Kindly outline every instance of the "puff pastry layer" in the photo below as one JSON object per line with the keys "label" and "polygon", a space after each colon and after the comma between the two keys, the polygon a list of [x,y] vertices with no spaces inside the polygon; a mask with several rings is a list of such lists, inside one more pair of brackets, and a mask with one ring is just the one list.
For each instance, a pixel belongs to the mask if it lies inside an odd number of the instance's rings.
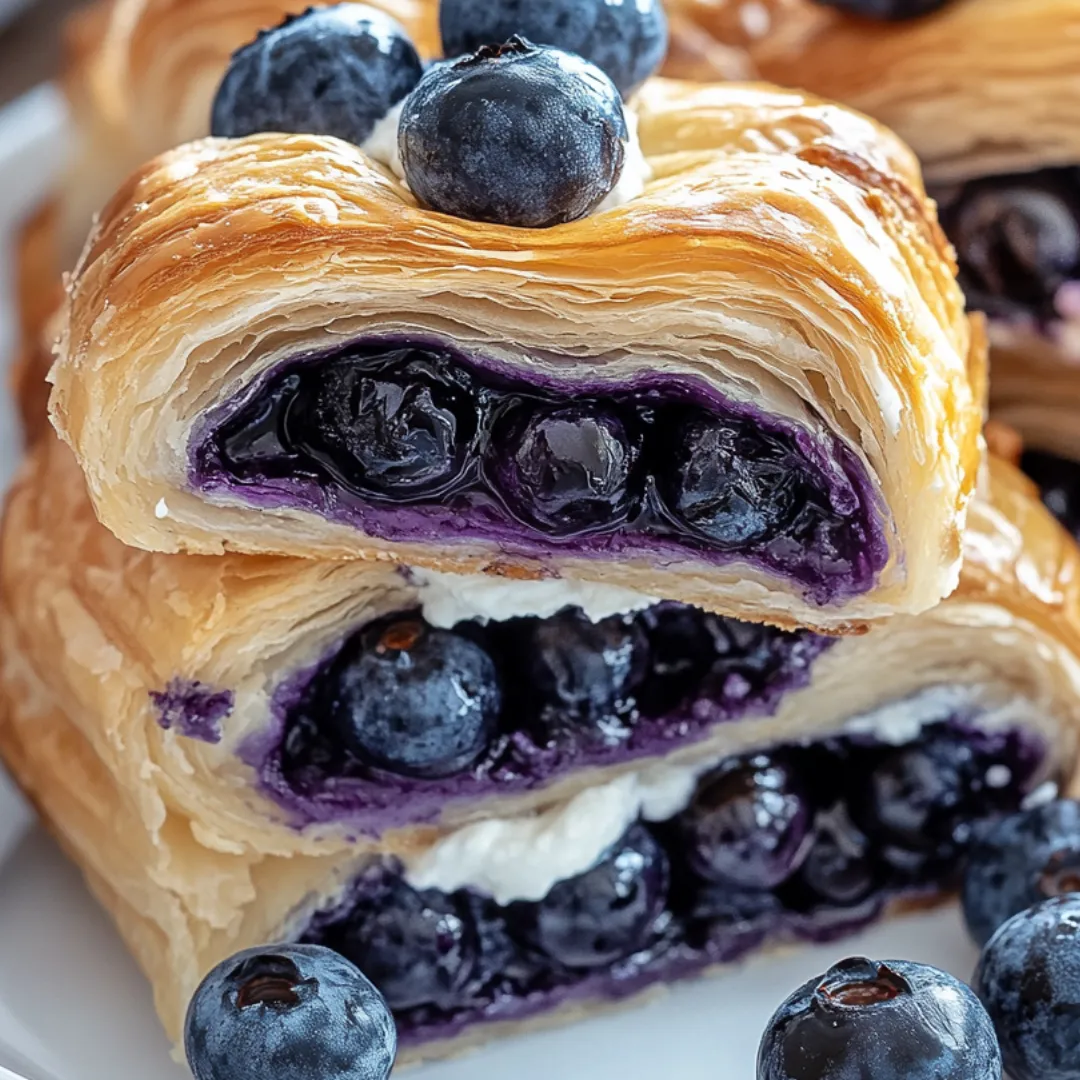
{"label": "puff pastry layer", "polygon": [[[3,533],[1,746],[6,761],[85,872],[153,982],[159,1010],[172,1037],[177,1036],[187,998],[205,969],[236,949],[266,940],[315,932],[312,915],[355,893],[357,876],[375,852],[393,851],[410,867],[423,866],[439,845],[460,841],[431,827],[398,832],[380,846],[294,829],[269,819],[242,766],[226,766],[214,747],[158,726],[147,693],[181,669],[238,686],[237,701],[253,702],[289,665],[278,657],[301,658],[331,622],[345,620],[368,601],[363,577],[381,573],[358,564],[323,565],[256,558],[178,558],[126,550],[94,522],[66,449],[42,439],[15,490]],[[810,687],[786,700],[773,716],[725,724],[695,749],[712,761],[756,747],[838,733],[855,717],[875,717],[873,731],[912,721],[912,702],[928,702],[976,722],[994,716],[1045,747],[1044,773],[1067,773],[1075,753],[1080,677],[1080,555],[1014,470],[997,462],[986,501],[975,502],[965,546],[966,568],[959,593],[922,617],[898,617],[866,636],[841,640],[820,657]],[[481,1040],[500,1026],[455,1027],[449,1039],[421,1023],[416,1032],[432,1041],[412,1052],[427,1055]],[[572,1018],[611,994],[594,989],[569,998],[545,1020]],[[564,789],[566,797],[597,791],[596,781],[627,782],[609,774]],[[871,669],[875,680],[852,680],[851,672]],[[249,685],[240,690],[234,676],[248,669]],[[508,813],[507,804],[492,804],[488,812]]]}
{"label": "puff pastry layer", "polygon": [[[928,184],[1080,162],[1080,139],[1071,117],[1080,88],[1076,74],[1080,51],[1080,4],[1075,0],[953,0],[935,14],[900,22],[879,22],[858,18],[812,0],[668,0],[677,38],[682,20],[726,45],[746,49],[759,77],[802,88],[856,107],[896,131],[920,156]],[[677,48],[672,50],[666,74],[701,78],[700,66],[682,63]]]}
{"label": "puff pastry layer", "polygon": [[[701,78],[701,61],[681,56],[701,35],[746,52],[758,75],[830,97],[862,110],[896,131],[918,153],[929,189],[941,206],[942,221],[959,254],[962,281],[969,294],[969,305],[992,314],[990,333],[995,355],[1074,364],[1080,356],[1077,295],[1080,290],[1080,241],[1064,238],[1077,230],[1071,219],[1080,211],[1080,138],[1071,119],[1080,90],[1080,1],[1064,0],[954,0],[932,15],[899,22],[873,22],[809,0],[671,0],[675,39],[668,66],[669,74]],[[1009,236],[1008,214],[1023,222],[1023,236],[1043,231],[1055,240],[1035,242],[1026,256]],[[1035,207],[1029,191],[1050,192],[1057,205]],[[961,182],[979,181],[963,192]],[[685,50],[677,41],[687,35]]]}
{"label": "puff pastry layer", "polygon": [[[907,149],[871,123],[836,106],[766,87],[698,87],[655,80],[637,98],[640,139],[656,176],[642,196],[615,210],[548,231],[522,231],[461,221],[418,209],[407,191],[353,147],[331,139],[274,136],[196,143],[158,159],[133,176],[102,215],[72,282],[54,380],[53,419],[86,470],[98,514],[126,542],[156,550],[216,553],[226,549],[326,557],[388,557],[445,570],[594,577],[739,616],[838,630],[935,603],[955,583],[960,529],[979,454],[983,344],[964,317],[949,255]],[[546,380],[561,393],[607,395],[646,385],[662,397],[674,387],[787,435],[795,453],[847,489],[821,496],[863,537],[850,548],[860,568],[821,581],[749,549],[735,562],[665,544],[627,542],[619,560],[602,544],[567,546],[499,524],[505,543],[471,517],[422,516],[421,523],[458,540],[435,544],[362,505],[355,514],[335,486],[234,482],[201,454],[248,398],[297,358],[385,340],[452,346],[527,386]]]}

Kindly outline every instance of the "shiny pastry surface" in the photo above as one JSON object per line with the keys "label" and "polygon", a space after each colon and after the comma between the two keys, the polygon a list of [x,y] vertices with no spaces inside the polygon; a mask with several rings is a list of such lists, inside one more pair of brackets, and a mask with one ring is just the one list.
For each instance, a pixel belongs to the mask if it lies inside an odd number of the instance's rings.
{"label": "shiny pastry surface", "polygon": [[[641,90],[634,105],[642,149],[655,177],[643,194],[618,207],[554,229],[513,230],[432,214],[356,149],[332,139],[271,136],[193,144],[146,166],[117,196],[100,221],[73,281],[53,401],[55,422],[88,470],[98,513],[125,541],[153,549],[216,552],[225,548],[317,556],[393,556],[416,566],[604,579],[728,614],[837,629],[933,604],[955,581],[960,528],[978,454],[980,340],[964,318],[946,247],[907,150],[873,124],[833,106],[767,87],[695,87],[656,80]],[[410,449],[395,448],[356,471],[356,453],[317,410],[316,446],[305,428],[270,461],[240,467],[205,457],[248,413],[261,417],[300,360],[316,381],[342,377],[367,350],[356,392],[383,394],[371,373],[390,363],[389,385],[421,393],[414,429],[442,425],[414,472],[372,492],[370,476]],[[517,505],[514,476],[476,475],[477,453],[503,412],[476,418],[477,393],[466,385],[462,412],[444,375],[432,383],[423,365],[448,365],[452,375],[506,396],[532,396],[547,410],[585,394],[611,416],[602,505]],[[691,407],[680,438],[715,444],[716,469],[698,479],[685,470],[670,482],[648,465],[660,450],[641,410],[646,398],[663,409]],[[491,444],[509,469],[549,468],[534,455],[516,464],[510,442],[552,446],[532,406]],[[149,405],[139,436],[120,447],[107,433]],[[403,372],[385,354],[387,344],[430,354]],[[461,485],[461,500],[440,506],[421,496],[443,493]],[[276,296],[274,311],[246,306],[254,292]],[[897,495],[915,488],[940,493],[916,504]],[[748,418],[766,437],[739,441]],[[370,457],[380,446],[363,435],[356,446]],[[801,501],[818,510],[793,518]]]}
{"label": "shiny pastry surface", "polygon": [[[488,802],[483,819],[449,832],[427,828],[400,831],[376,847],[284,825],[242,793],[251,773],[225,764],[233,725],[253,716],[259,691],[293,664],[302,668],[372,601],[360,579],[385,573],[356,563],[322,564],[245,557],[189,558],[146,554],[124,548],[94,522],[68,451],[44,440],[16,489],[4,528],[2,645],[5,712],[0,727],[4,758],[82,866],[154,983],[160,1012],[175,1035],[190,991],[208,966],[239,947],[282,936],[330,939],[347,951],[370,939],[363,926],[390,927],[431,910],[453,916],[461,932],[435,972],[409,968],[416,981],[390,986],[417,1056],[440,1053],[528,1023],[560,1021],[643,988],[733,959],[765,941],[807,940],[867,921],[884,907],[943,882],[934,860],[960,843],[972,821],[1046,780],[1065,780],[1075,755],[1080,646],[1078,551],[1012,468],[995,463],[971,517],[964,579],[959,593],[925,616],[895,619],[863,637],[837,641],[814,663],[811,685],[769,717],[727,722],[691,756],[669,755],[663,772],[591,774],[540,815],[500,819],[500,837],[523,835],[530,868],[541,849],[571,856],[530,880],[475,860],[475,833],[512,808]],[[906,809],[866,797],[880,769],[907,769],[911,754],[928,756],[967,791],[964,813],[911,828]],[[603,955],[586,952],[562,905],[580,888],[601,914],[612,872],[603,855],[621,844],[631,852],[617,865],[642,869],[640,899]],[[759,790],[785,791],[774,842],[747,836],[749,857],[736,862],[757,878],[733,883],[727,857],[709,838],[732,793]],[[180,672],[200,679],[199,707],[165,731],[151,694]],[[535,838],[579,811],[613,832],[588,832],[594,848],[575,853],[563,842],[539,849]],[[831,862],[832,827],[851,837],[881,835],[866,848],[870,866]],[[510,954],[492,983],[498,952],[477,957],[474,934]],[[755,933],[731,936],[731,904]],[[237,691],[230,715],[212,693],[229,685]],[[831,781],[831,755],[855,755]],[[599,813],[595,800],[622,808],[614,817]],[[215,723],[223,729],[219,744],[202,738]],[[852,680],[851,671],[875,670],[875,680]],[[839,798],[846,812],[817,817]],[[620,958],[643,942],[633,965]],[[821,780],[821,795],[799,794]]]}

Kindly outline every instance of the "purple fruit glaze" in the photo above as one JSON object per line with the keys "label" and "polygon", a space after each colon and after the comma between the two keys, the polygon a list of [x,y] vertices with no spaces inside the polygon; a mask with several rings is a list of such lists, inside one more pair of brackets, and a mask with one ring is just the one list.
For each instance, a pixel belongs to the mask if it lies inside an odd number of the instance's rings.
{"label": "purple fruit glaze", "polygon": [[706,683],[703,695],[671,714],[638,718],[628,738],[616,744],[567,747],[541,745],[524,729],[499,736],[481,759],[466,771],[444,779],[418,780],[359,766],[336,776],[318,767],[290,775],[282,766],[290,716],[304,701],[309,689],[331,665],[339,649],[333,648],[324,660],[284,681],[273,697],[269,727],[250,737],[239,750],[242,759],[257,772],[261,789],[288,813],[290,821],[299,828],[316,823],[340,822],[365,835],[380,835],[388,830],[437,819],[449,803],[524,792],[544,787],[575,769],[607,767],[661,755],[704,738],[717,725],[754,716],[772,716],[787,693],[808,686],[814,661],[836,641],[832,638],[802,632],[786,635],[772,647],[782,656],[778,671],[755,690],[737,671]]}
{"label": "purple fruit glaze", "polygon": [[164,730],[176,730],[180,735],[212,744],[220,742],[222,735],[221,723],[230,715],[234,705],[234,693],[229,690],[218,691],[197,681],[175,678],[169,682],[164,691],[150,693],[150,698],[157,712],[158,723]]}
{"label": "purple fruit glaze", "polygon": [[[510,912],[469,891],[455,894],[476,920],[479,938],[493,950],[460,1008],[443,1010],[427,1005],[399,1011],[395,1017],[402,1044],[410,1047],[453,1037],[476,1024],[524,1020],[576,1002],[622,1000],[654,985],[699,975],[711,967],[740,960],[765,945],[833,942],[874,922],[894,902],[926,900],[952,888],[964,842],[945,860],[928,858],[922,870],[907,874],[878,862],[874,892],[846,906],[808,902],[791,881],[769,895],[776,902],[760,906],[756,913],[701,923],[691,898],[703,885],[684,871],[675,875],[667,906],[639,951],[607,967],[589,971],[561,969],[519,945],[510,945],[514,955],[506,962],[506,928],[497,926]],[[1040,738],[1025,730],[987,732],[973,726],[970,718],[958,718],[929,728],[924,736],[968,740],[983,772],[995,764],[1006,764],[1012,776],[1006,790],[985,787],[969,797],[967,825],[1015,809],[1033,785],[1047,750]],[[389,860],[372,864],[356,878],[334,905],[313,917],[297,936],[302,941],[333,944],[336,931],[358,910],[381,894],[382,882],[401,873],[401,865]],[[851,767],[890,751],[867,736],[859,736],[808,747],[802,769],[814,771],[817,753],[837,755],[825,771],[843,783]],[[679,850],[685,834],[674,822],[655,827],[674,865],[686,860]]]}
{"label": "purple fruit glaze", "polygon": [[[526,387],[519,372],[491,358],[462,354],[444,341],[369,336],[323,352],[306,354],[277,364],[231,400],[207,413],[195,428],[190,446],[189,481],[195,491],[241,498],[255,507],[303,509],[377,537],[398,542],[449,544],[456,538],[495,544],[506,554],[543,561],[555,555],[607,558],[647,558],[659,566],[693,559],[721,565],[736,559],[790,578],[802,586],[808,600],[823,607],[869,592],[889,557],[885,514],[862,464],[837,438],[812,433],[748,404],[730,400],[702,381],[689,376],[644,375],[619,385],[534,375]],[[523,526],[480,484],[425,502],[390,504],[371,501],[330,480],[301,455],[285,454],[273,469],[246,470],[243,477],[230,470],[217,441],[222,430],[256,401],[268,401],[269,387],[288,375],[336,362],[356,350],[387,352],[407,348],[452,353],[456,365],[505,393],[532,392],[561,400],[591,396],[609,399],[614,393],[647,409],[675,402],[700,408],[719,419],[750,421],[763,436],[788,439],[799,461],[800,473],[819,495],[833,521],[807,525],[812,542],[782,534],[736,551],[722,551],[705,539],[656,517],[612,532],[557,540]]]}

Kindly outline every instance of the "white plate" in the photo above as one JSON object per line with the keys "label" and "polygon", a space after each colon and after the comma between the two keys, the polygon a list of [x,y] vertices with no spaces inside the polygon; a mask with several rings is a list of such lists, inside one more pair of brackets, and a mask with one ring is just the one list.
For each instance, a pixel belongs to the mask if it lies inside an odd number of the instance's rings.
{"label": "white plate", "polygon": [[[33,1080],[182,1080],[187,1071],[170,1060],[169,1048],[154,1015],[147,987],[108,921],[85,890],[78,875],[38,828],[20,837],[25,812],[9,791],[0,789],[0,854],[11,852],[0,868],[0,1080],[5,1066]],[[954,910],[903,919],[846,942],[758,960],[717,979],[681,986],[650,1004],[558,1031],[498,1043],[467,1059],[430,1066],[408,1074],[420,1080],[545,1080],[558,1077],[598,1080],[746,1080],[753,1076],[757,1042],[772,1011],[789,992],[842,956],[861,952],[880,959],[905,958],[937,964],[966,979],[976,959]],[[5,191],[5,212],[28,193],[45,189],[47,173],[58,160],[60,116],[55,97],[49,91],[21,103],[16,117],[0,115],[0,191]],[[0,480],[9,476],[15,460],[10,411],[0,413]],[[0,289],[11,281],[6,267],[11,231],[0,218]],[[6,302],[0,309],[0,351],[12,341],[11,312]]]}

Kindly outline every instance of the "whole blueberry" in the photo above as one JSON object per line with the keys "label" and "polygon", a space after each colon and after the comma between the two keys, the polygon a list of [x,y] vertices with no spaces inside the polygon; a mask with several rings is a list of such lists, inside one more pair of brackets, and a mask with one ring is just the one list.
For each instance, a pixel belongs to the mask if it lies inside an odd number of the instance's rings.
{"label": "whole blueberry", "polygon": [[718,628],[725,620],[692,607],[676,603],[662,603],[647,609],[638,617],[649,641],[649,659],[648,676],[641,689],[642,711],[655,717],[667,714],[697,698],[701,684],[717,657]]}
{"label": "whole blueberry", "polygon": [[429,365],[403,365],[400,370],[371,371],[358,364],[345,363],[326,366],[309,377],[300,396],[286,415],[289,442],[318,460],[345,486],[360,493],[393,502],[404,502],[443,494],[460,480],[470,460],[479,424],[478,405],[463,374],[436,373]]}
{"label": "whole blueberry", "polygon": [[695,872],[707,880],[760,889],[772,888],[789,878],[798,868],[807,852],[813,815],[802,785],[790,765],[763,754],[728,762],[703,779],[680,820],[688,848],[688,858]]}
{"label": "whole blueberry", "polygon": [[213,102],[211,128],[214,136],[235,138],[262,132],[279,132],[334,136],[361,146],[368,139],[377,123],[418,84],[423,73],[423,64],[403,28],[384,12],[363,4],[346,3],[311,9],[262,34],[235,53]]}
{"label": "whole blueberry", "polygon": [[815,0],[820,4],[837,8],[866,18],[891,21],[900,21],[919,17],[943,8],[951,0]]}
{"label": "whole blueberry", "polygon": [[863,831],[879,844],[883,857],[898,869],[919,871],[929,862],[952,863],[971,838],[969,804],[975,792],[976,764],[972,748],[962,736],[943,731],[924,734],[921,741],[891,750],[866,771],[852,773],[850,805],[854,819]]}
{"label": "whole blueberry", "polygon": [[579,609],[568,609],[552,617],[532,623],[521,644],[523,684],[526,688],[526,702],[544,733],[560,738],[608,741],[624,738],[635,709],[635,694],[647,667],[648,644],[636,619],[617,615],[594,623]]}
{"label": "whole blueberry", "polygon": [[516,35],[581,56],[605,72],[625,98],[660,67],[667,50],[668,29],[662,0],[545,0],[544,4],[529,0],[442,0],[440,7],[440,27],[445,54],[451,57],[473,52],[485,44],[504,41]]}
{"label": "whole blueberry", "polygon": [[1073,801],[1054,801],[1004,818],[991,825],[972,846],[967,859],[962,892],[963,910],[968,929],[977,944],[984,945],[997,929],[1012,916],[1049,897],[1068,892],[1080,892],[1080,803]]}
{"label": "whole blueberry", "polygon": [[521,227],[544,228],[585,217],[614,188],[622,172],[628,131],[618,91],[603,72],[575,55],[514,38],[502,46],[482,48],[472,56],[429,70],[404,105],[399,128],[399,147],[406,178],[419,201],[434,210],[465,219]]}
{"label": "whole blueberry", "polygon": [[771,1019],[758,1049],[757,1080],[1001,1080],[1001,1058],[991,1021],[971,989],[937,968],[904,961],[879,962],[853,957],[836,964],[823,975],[806,983],[783,1003]]}
{"label": "whole blueberry", "polygon": [[674,517],[719,547],[735,549],[772,540],[792,519],[799,508],[799,488],[791,454],[784,445],[745,422],[697,416],[672,426],[674,442],[659,479],[663,496]]}
{"label": "whole blueberry", "polygon": [[565,968],[586,969],[607,966],[645,946],[666,903],[669,883],[669,864],[663,848],[643,825],[634,825],[592,870],[556,884],[539,903],[514,903],[507,910],[512,933]]}
{"label": "whole blueberry", "polygon": [[636,508],[633,474],[640,447],[617,416],[592,403],[574,405],[519,409],[498,427],[487,469],[510,512],[550,537],[567,538],[615,529],[629,518]]}
{"label": "whole blueberry", "polygon": [[431,628],[417,616],[393,616],[368,626],[348,641],[323,679],[321,688],[331,724],[346,745],[364,762],[399,774],[426,778],[450,775],[469,766],[484,750],[494,730],[502,704],[501,682],[493,660],[479,644],[451,631]]}
{"label": "whole blueberry", "polygon": [[335,930],[328,943],[363,970],[396,1012],[429,1004],[446,1010],[461,1006],[478,964],[479,944],[468,911],[455,898],[432,890],[416,891],[398,877],[381,889],[374,903],[358,905],[347,921]]}
{"label": "whole blueberry", "polygon": [[947,208],[942,219],[957,251],[960,280],[971,304],[993,315],[1007,315],[1018,306],[1047,318],[1055,317],[1054,298],[1061,285],[1075,275],[1080,262],[1080,225],[1077,221],[1077,208],[1049,182],[1044,186],[1018,178],[1010,181],[980,181],[967,186],[955,204]]}
{"label": "whole blueberry", "polygon": [[1039,487],[1043,503],[1075,538],[1080,539],[1080,462],[1046,452],[1030,450],[1024,453],[1021,460],[1021,468]]}
{"label": "whole blueberry", "polygon": [[827,813],[820,813],[815,821],[812,844],[799,871],[799,884],[809,891],[809,902],[842,907],[858,904],[869,896],[879,884],[867,839],[851,821],[843,804],[838,804]]}
{"label": "whole blueberry", "polygon": [[334,951],[317,945],[279,945],[248,949],[220,963],[203,980],[189,1004],[185,1024],[185,1053],[195,1080],[386,1080],[396,1055],[396,1031],[387,1005],[377,990],[354,965]]}
{"label": "whole blueberry", "polygon": [[994,1023],[1006,1069],[1012,1080],[1076,1080],[1080,1073],[1080,896],[1070,894],[1049,899],[1012,917],[999,928],[983,950],[973,984]]}

